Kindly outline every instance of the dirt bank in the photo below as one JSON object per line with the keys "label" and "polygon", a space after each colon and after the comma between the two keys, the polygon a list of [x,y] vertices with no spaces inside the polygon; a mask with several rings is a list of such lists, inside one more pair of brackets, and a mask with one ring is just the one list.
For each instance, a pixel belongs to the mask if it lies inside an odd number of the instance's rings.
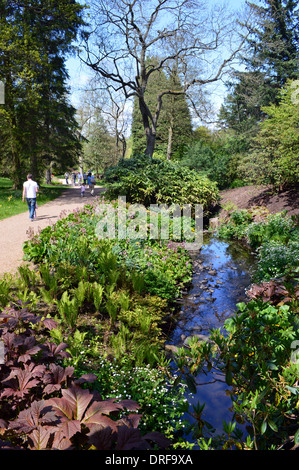
{"label": "dirt bank", "polygon": [[220,203],[222,208],[221,213],[228,203],[232,203],[240,209],[247,209],[253,206],[264,206],[268,209],[270,213],[277,213],[287,209],[289,215],[299,215],[299,184],[291,187],[280,192],[275,192],[268,187],[262,186],[248,186],[226,190],[221,192],[221,201]]}

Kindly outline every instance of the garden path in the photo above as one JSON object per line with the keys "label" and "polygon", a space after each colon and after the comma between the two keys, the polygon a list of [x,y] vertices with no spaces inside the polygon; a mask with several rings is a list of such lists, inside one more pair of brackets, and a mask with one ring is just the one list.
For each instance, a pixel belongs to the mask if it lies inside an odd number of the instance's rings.
{"label": "garden path", "polygon": [[37,216],[34,222],[30,222],[26,202],[24,205],[25,212],[0,221],[0,278],[6,273],[15,273],[17,269],[22,263],[23,253],[22,246],[24,242],[28,240],[27,229],[33,229],[35,233],[51,224],[56,223],[62,213],[68,214],[74,210],[82,207],[91,201],[102,192],[104,191],[104,188],[96,187],[95,192],[95,196],[91,195],[88,189],[85,193],[85,197],[81,199],[79,187],[69,187],[56,199],[38,208],[37,212]]}

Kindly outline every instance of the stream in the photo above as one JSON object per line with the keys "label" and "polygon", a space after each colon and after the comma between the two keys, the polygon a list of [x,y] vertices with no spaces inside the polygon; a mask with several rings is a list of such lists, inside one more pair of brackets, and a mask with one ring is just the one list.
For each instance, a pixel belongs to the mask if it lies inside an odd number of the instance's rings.
{"label": "stream", "polygon": [[[245,289],[250,285],[255,263],[255,258],[247,247],[238,242],[226,243],[209,234],[205,234],[203,247],[200,252],[193,256],[194,269],[191,287],[183,296],[176,326],[167,344],[179,347],[186,345],[187,338],[197,335],[201,339],[208,339],[210,329],[223,329],[224,321],[231,316],[236,309],[236,304],[247,299]],[[215,434],[221,434],[223,430],[223,420],[228,422],[232,420],[232,413],[230,409],[232,402],[225,392],[229,388],[227,384],[220,381],[223,377],[211,373],[207,375],[202,374],[197,377],[197,394],[186,393],[191,410],[194,403],[206,404],[201,417],[215,428]],[[192,418],[185,416],[191,424]]]}

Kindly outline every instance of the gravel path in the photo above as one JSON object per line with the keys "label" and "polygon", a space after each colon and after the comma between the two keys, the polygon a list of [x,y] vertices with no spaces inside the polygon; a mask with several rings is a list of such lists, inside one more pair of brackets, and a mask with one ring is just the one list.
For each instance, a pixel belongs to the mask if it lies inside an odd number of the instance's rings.
{"label": "gravel path", "polygon": [[[0,277],[5,276],[5,273],[15,273],[17,269],[22,263],[23,254],[22,247],[23,243],[28,240],[27,229],[33,229],[36,234],[38,229],[42,229],[51,224],[56,223],[62,212],[66,211],[66,215],[74,210],[83,206],[94,199],[89,190],[85,191],[85,197],[81,199],[79,187],[70,187],[58,198],[38,208],[37,212],[37,216],[34,222],[30,222],[28,210],[25,212],[0,221]],[[105,190],[101,188],[95,188],[95,197]],[[23,208],[27,208],[26,202]]]}

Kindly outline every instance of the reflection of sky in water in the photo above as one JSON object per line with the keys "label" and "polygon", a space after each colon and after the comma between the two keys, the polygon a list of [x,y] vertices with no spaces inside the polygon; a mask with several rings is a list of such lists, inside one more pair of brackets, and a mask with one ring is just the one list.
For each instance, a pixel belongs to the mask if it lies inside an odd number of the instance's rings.
{"label": "reflection of sky in water", "polygon": [[[212,238],[202,249],[198,257],[200,263],[195,267],[192,284],[188,294],[184,296],[177,324],[170,341],[173,344],[181,346],[183,338],[197,334],[209,335],[209,330],[222,328],[225,320],[236,310],[236,303],[246,300],[245,289],[251,284],[250,271],[255,260],[248,250],[239,243],[228,244]],[[203,418],[216,428],[216,433],[221,433],[223,420],[229,421],[233,418],[229,408],[233,405],[231,400],[224,391],[229,387],[224,383],[217,381],[212,384],[197,386],[197,394],[192,398],[189,394],[188,398],[189,404],[205,403]],[[209,376],[203,375],[197,378],[200,383],[204,383],[214,380],[210,373]]]}

